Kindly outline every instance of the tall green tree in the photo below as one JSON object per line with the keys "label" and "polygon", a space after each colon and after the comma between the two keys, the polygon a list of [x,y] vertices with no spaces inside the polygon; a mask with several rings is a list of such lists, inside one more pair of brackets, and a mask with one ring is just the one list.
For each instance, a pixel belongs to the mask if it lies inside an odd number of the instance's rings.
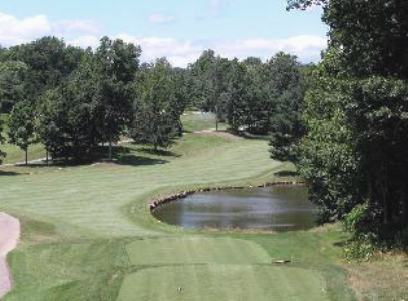
{"label": "tall green tree", "polygon": [[[3,131],[3,121],[1,117],[2,110],[1,109],[1,99],[0,102],[0,148],[1,146],[4,142]],[[1,147],[0,149],[0,164],[2,163],[3,159],[4,158],[6,154],[1,150]]]}
{"label": "tall green tree", "polygon": [[248,70],[245,65],[241,63],[235,58],[231,63],[231,72],[229,78],[228,87],[227,91],[224,95],[224,98],[227,103],[226,105],[227,117],[228,122],[233,132],[237,133],[240,128],[248,125],[251,111],[250,96],[248,89],[248,84],[251,80],[249,75]]}
{"label": "tall green tree", "polygon": [[33,104],[26,100],[18,102],[13,108],[10,115],[8,122],[8,131],[9,143],[14,144],[20,148],[25,152],[25,164],[28,165],[28,149],[30,145],[37,142],[37,139],[35,131],[36,127],[36,123],[35,108]]}
{"label": "tall green tree", "polygon": [[185,94],[180,93],[180,79],[166,59],[159,59],[154,63],[145,65],[138,76],[136,83],[136,95],[134,103],[134,116],[131,134],[136,143],[152,145],[156,152],[159,147],[166,148],[172,145],[177,138],[181,136],[181,124],[180,117],[185,109],[180,104],[184,102]]}
{"label": "tall green tree", "polygon": [[[318,73],[318,82],[330,83],[330,90],[319,83],[309,94],[304,116],[308,131],[301,148],[303,152],[301,171],[311,184],[313,200],[324,202],[326,207],[332,207],[342,218],[351,211],[357,203],[365,203],[365,227],[358,225],[362,233],[372,231],[379,237],[393,236],[400,230],[408,226],[408,194],[406,170],[408,170],[408,145],[406,136],[408,109],[407,103],[408,65],[406,50],[408,43],[408,21],[406,15],[408,9],[405,1],[400,0],[378,1],[332,0],[326,3],[323,19],[330,27],[330,44]],[[335,162],[350,162],[339,167],[339,172],[328,172]],[[310,5],[312,1],[290,1],[292,6]],[[347,134],[336,142],[331,141],[343,132]],[[323,151],[325,145],[333,150],[330,155]],[[326,104],[325,109],[319,108],[318,103]],[[315,148],[317,152],[313,153],[306,150]],[[350,181],[357,184],[350,187]],[[346,192],[341,186],[348,187]]]}
{"label": "tall green tree", "polygon": [[230,63],[228,59],[216,56],[214,50],[205,50],[195,63],[192,64],[189,68],[193,82],[191,92],[192,103],[203,111],[215,113],[216,119],[216,130],[218,130],[218,125],[221,120],[225,119],[225,113],[221,99],[222,94],[227,92],[228,80],[230,69]]}
{"label": "tall green tree", "polygon": [[92,159],[95,151],[104,140],[104,130],[100,125],[100,103],[97,97],[98,89],[98,76],[97,69],[91,57],[87,60],[83,61],[80,67],[61,85],[56,89],[47,91],[41,98],[41,110],[39,129],[41,140],[54,159],[72,159],[78,162],[82,162]]}
{"label": "tall green tree", "polygon": [[0,99],[2,102],[2,111],[5,113],[10,113],[14,105],[18,102],[24,100],[26,96],[25,85],[26,85],[25,76],[28,68],[26,64],[22,62],[18,61],[7,61],[3,62],[0,62]]}
{"label": "tall green tree", "polygon": [[98,111],[100,124],[103,129],[104,141],[109,144],[109,159],[112,160],[112,144],[120,139],[120,135],[124,133],[126,126],[131,121],[132,103],[131,86],[134,80],[139,67],[139,58],[141,54],[141,47],[126,43],[121,40],[112,40],[107,37],[103,37],[95,55],[95,62],[97,67],[98,81],[97,83],[98,89],[96,96],[99,102]]}
{"label": "tall green tree", "polygon": [[37,101],[42,93],[48,89],[52,89],[58,87],[79,65],[86,52],[80,48],[69,46],[62,40],[55,37],[44,37],[32,42],[11,47],[4,56],[3,60],[22,62],[26,64],[27,70],[25,73],[25,90],[27,98],[33,102]]}
{"label": "tall green tree", "polygon": [[267,73],[265,71],[266,68],[260,58],[250,57],[241,62],[247,69],[248,76],[246,80],[248,95],[248,99],[249,114],[247,120],[247,131],[256,134],[268,134],[270,127],[270,119],[273,108],[273,100],[269,97]]}
{"label": "tall green tree", "polygon": [[269,98],[271,98],[273,114],[270,115],[270,124],[271,138],[270,142],[271,150],[271,155],[273,159],[284,161],[296,161],[296,151],[298,143],[303,134],[303,128],[301,122],[302,103],[305,95],[306,86],[301,71],[301,66],[296,56],[291,55],[280,52],[269,60],[265,67],[267,75],[267,82]]}

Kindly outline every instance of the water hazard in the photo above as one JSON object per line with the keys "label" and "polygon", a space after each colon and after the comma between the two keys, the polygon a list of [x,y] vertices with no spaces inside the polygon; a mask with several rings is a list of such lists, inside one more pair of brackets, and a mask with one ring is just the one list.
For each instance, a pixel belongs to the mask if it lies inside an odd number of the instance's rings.
{"label": "water hazard", "polygon": [[306,187],[296,186],[276,186],[272,187],[240,190],[216,191],[212,192],[198,193],[176,202],[165,204],[154,211],[153,215],[159,220],[166,223],[187,228],[247,229],[270,230],[280,232],[305,229],[311,228],[315,223],[317,216],[316,208],[308,199],[308,192]]}

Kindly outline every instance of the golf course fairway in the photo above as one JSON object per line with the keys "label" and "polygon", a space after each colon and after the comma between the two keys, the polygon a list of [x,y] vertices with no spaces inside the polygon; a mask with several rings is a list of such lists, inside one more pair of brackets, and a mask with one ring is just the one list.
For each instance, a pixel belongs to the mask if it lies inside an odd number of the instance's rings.
{"label": "golf course fairway", "polygon": [[[272,161],[269,157],[267,140],[242,138],[223,133],[200,132],[199,121],[190,120],[188,126],[196,130],[187,134],[173,147],[167,151],[156,154],[142,147],[130,143],[122,145],[116,151],[116,161],[112,163],[99,163],[82,166],[58,166],[0,167],[0,211],[19,217],[22,228],[22,235],[18,248],[7,257],[13,276],[14,289],[3,299],[7,301],[136,300],[246,300],[355,300],[348,284],[348,274],[337,263],[341,249],[338,245],[347,238],[337,227],[322,228],[318,231],[305,231],[277,234],[252,231],[185,230],[158,222],[149,212],[149,203],[162,197],[193,189],[240,185],[244,186],[257,185],[273,181],[294,179],[278,177],[279,172],[291,170],[291,164]],[[287,265],[273,264],[278,260],[290,260]]]}

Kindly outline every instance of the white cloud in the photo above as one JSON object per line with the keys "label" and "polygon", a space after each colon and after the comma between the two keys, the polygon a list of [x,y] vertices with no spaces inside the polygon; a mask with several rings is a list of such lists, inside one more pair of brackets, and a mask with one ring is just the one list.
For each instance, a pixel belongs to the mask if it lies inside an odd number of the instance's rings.
{"label": "white cloud", "polygon": [[167,57],[170,62],[175,66],[184,67],[190,62],[192,62],[199,56],[203,49],[201,45],[196,45],[189,41],[182,41],[170,38],[152,37],[138,37],[125,34],[120,34],[114,37],[129,43],[133,43],[142,47],[142,61],[151,61],[157,58],[163,57]]}
{"label": "white cloud", "polygon": [[52,27],[46,16],[42,15],[27,18],[20,20],[13,16],[7,15],[0,12],[0,44],[7,46],[12,45],[18,44],[29,40],[33,37],[41,36],[50,34],[52,30]]}
{"label": "white cloud", "polygon": [[172,16],[166,15],[162,13],[157,13],[149,16],[149,22],[153,23],[154,24],[165,24],[170,23],[174,21],[174,17]]}
{"label": "white cloud", "polygon": [[100,38],[96,36],[89,35],[87,36],[81,36],[77,38],[70,40],[67,41],[68,44],[73,46],[85,48],[90,47],[94,49],[95,49],[99,46],[100,42]]}
{"label": "white cloud", "polygon": [[40,15],[19,19],[13,16],[5,14],[0,12],[0,45],[5,46],[11,46],[31,41],[38,38],[49,35],[53,35],[61,37],[67,37],[84,33],[94,35],[98,33],[98,27],[90,21],[86,20],[69,20],[53,23],[44,15]]}
{"label": "white cloud", "polygon": [[209,11],[210,15],[215,16],[216,16],[220,15],[226,3],[225,4],[225,0],[210,0],[208,4]]}
{"label": "white cloud", "polygon": [[[174,66],[181,67],[185,67],[196,60],[205,49],[212,49],[223,57],[243,59],[249,56],[261,57],[264,61],[268,59],[281,50],[298,56],[300,61],[308,63],[308,62],[320,60],[320,53],[327,47],[327,40],[323,37],[304,35],[292,37],[285,39],[253,39],[233,40],[229,41],[221,40],[191,41],[159,37],[146,37],[134,36],[127,34],[120,34],[110,38],[117,38],[129,43],[142,46],[142,61],[151,61],[157,58],[166,57]],[[77,46],[86,47],[90,46],[95,49],[99,44],[100,37],[94,36],[82,36],[76,39],[68,41],[69,44]]]}
{"label": "white cloud", "polygon": [[223,41],[216,43],[213,47],[221,56],[243,58],[250,56],[255,56],[267,59],[277,52],[282,51],[297,55],[301,61],[315,61],[319,60],[321,51],[327,47],[327,39],[318,36],[300,35],[301,36],[290,37],[286,39],[250,39],[230,41]]}
{"label": "white cloud", "polygon": [[[142,61],[150,61],[160,57],[167,57],[174,66],[184,67],[196,60],[204,49],[212,49],[223,57],[244,59],[249,56],[259,57],[265,60],[269,58],[279,51],[284,51],[298,56],[301,61],[305,62],[316,61],[320,60],[320,52],[327,47],[327,40],[321,37],[308,35],[295,36],[284,39],[269,39],[255,38],[236,40],[182,40],[164,37],[146,37],[134,36],[124,33],[110,37],[122,39],[126,42],[130,42],[142,47]],[[9,46],[27,42],[46,35],[53,35],[65,39],[67,43],[76,46],[97,48],[101,37],[97,26],[89,20],[71,20],[54,23],[50,22],[46,16],[42,15],[21,19],[8,15],[0,13],[0,45]],[[214,1],[214,5],[221,2]]]}
{"label": "white cloud", "polygon": [[54,27],[54,32],[58,32],[58,35],[63,35],[77,33],[86,33],[91,35],[95,35],[99,33],[99,29],[97,25],[93,22],[89,20],[66,20],[55,24]]}

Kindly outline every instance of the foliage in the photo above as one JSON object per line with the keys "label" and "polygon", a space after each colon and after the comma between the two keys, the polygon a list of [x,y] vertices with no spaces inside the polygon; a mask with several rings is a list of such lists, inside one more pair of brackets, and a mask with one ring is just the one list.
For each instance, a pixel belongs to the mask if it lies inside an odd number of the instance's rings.
{"label": "foliage", "polygon": [[218,129],[218,122],[224,120],[226,116],[225,109],[223,106],[223,93],[225,93],[227,89],[229,75],[231,71],[231,64],[229,60],[215,55],[214,50],[205,50],[202,54],[197,60],[197,61],[189,66],[189,71],[192,82],[190,90],[191,103],[190,106],[195,106],[206,112],[213,112],[216,116],[216,126]]}
{"label": "foliage", "polygon": [[39,96],[46,90],[58,87],[79,65],[86,52],[83,49],[65,45],[65,42],[55,37],[44,37],[33,42],[12,47],[6,51],[3,60],[12,61],[17,63],[22,62],[28,67],[24,75],[24,90],[27,98],[34,102],[38,100]]}
{"label": "foliage", "polygon": [[27,66],[25,63],[18,61],[6,61],[4,62],[0,62],[0,99],[2,103],[2,112],[9,113],[17,102],[25,99],[26,95],[25,90],[25,75],[27,71]]}
{"label": "foliage", "polygon": [[268,63],[266,67],[267,76],[269,80],[268,85],[268,89],[269,97],[274,100],[274,114],[270,114],[271,140],[270,138],[271,154],[272,158],[277,160],[294,162],[298,160],[297,155],[297,143],[304,133],[300,115],[302,110],[302,105],[305,94],[306,87],[297,57],[280,52],[273,57]]}
{"label": "foliage", "polygon": [[26,100],[19,102],[15,104],[11,112],[8,124],[9,131],[8,132],[9,142],[16,145],[22,149],[25,153],[25,162],[27,165],[28,157],[28,148],[31,144],[36,143],[36,137],[35,133],[36,123],[35,109],[32,103]]}
{"label": "foliage", "polygon": [[78,161],[88,160],[92,155],[92,151],[103,141],[100,125],[99,127],[98,102],[94,99],[97,92],[97,81],[95,69],[91,62],[87,62],[82,64],[80,68],[72,74],[67,82],[62,85],[57,89],[47,91],[42,98],[41,105],[42,103],[39,130],[41,139],[44,144],[54,159],[68,159],[72,158]]}
{"label": "foliage", "polygon": [[[301,144],[300,151],[301,160],[299,166],[302,174],[310,183],[312,200],[319,204],[323,210],[325,219],[360,218],[365,222],[355,222],[353,230],[363,243],[369,240],[389,241],[395,239],[408,225],[408,186],[406,182],[408,166],[408,139],[406,135],[408,128],[408,63],[406,54],[408,22],[405,16],[407,7],[405,2],[400,0],[378,1],[331,0],[324,10],[323,20],[330,26],[330,44],[323,61],[315,73],[316,80],[306,100],[303,118],[308,132]],[[296,1],[295,5],[310,4],[310,1]],[[360,205],[365,204],[370,210],[362,212]]]}
{"label": "foliage", "polygon": [[[4,140],[4,138],[2,134],[3,130],[3,121],[1,117],[0,120],[0,146],[3,144]],[[4,158],[6,154],[0,147],[0,165],[2,163]],[[0,111],[1,113],[1,109]]]}
{"label": "foliage", "polygon": [[112,143],[118,141],[126,126],[130,122],[132,109],[131,94],[130,86],[134,79],[139,66],[139,58],[141,54],[141,48],[130,43],[125,43],[121,40],[111,40],[107,37],[103,37],[100,44],[95,54],[95,61],[98,79],[97,84],[98,89],[95,96],[99,105],[99,121],[102,128],[103,138],[103,142],[109,142],[109,159],[112,159]]}
{"label": "foliage", "polygon": [[136,96],[134,104],[134,114],[131,135],[135,142],[145,144],[152,145],[156,151],[160,147],[167,148],[173,144],[175,139],[181,136],[182,131],[180,117],[184,110],[184,104],[186,101],[186,96],[183,92],[183,77],[173,71],[170,64],[164,59],[159,59],[154,64],[146,65],[144,67],[138,76],[136,86]]}

